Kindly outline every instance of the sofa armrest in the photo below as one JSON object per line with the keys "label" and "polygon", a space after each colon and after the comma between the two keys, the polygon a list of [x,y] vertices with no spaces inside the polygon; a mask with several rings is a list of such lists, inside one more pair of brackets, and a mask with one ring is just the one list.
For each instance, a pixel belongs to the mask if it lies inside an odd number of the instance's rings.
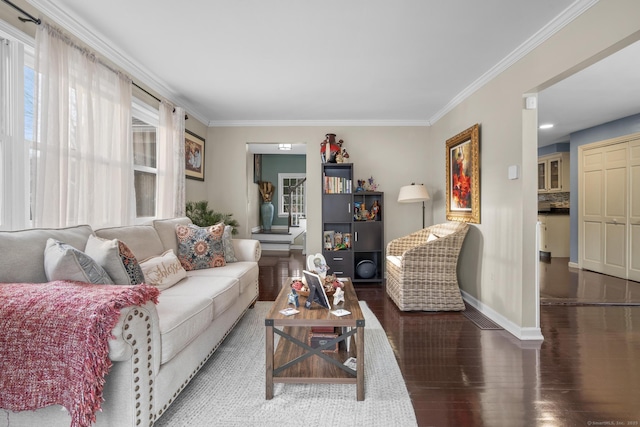
{"label": "sofa armrest", "polygon": [[[154,303],[150,301],[142,306],[131,306],[122,309],[117,324],[112,330],[114,338],[109,341],[109,358],[114,362],[129,360],[135,356],[152,362],[153,376],[157,374],[159,370],[161,358],[161,341],[158,314]],[[150,372],[152,369],[145,369],[144,372]]]}
{"label": "sofa armrest", "polygon": [[238,261],[251,261],[258,262],[261,256],[261,246],[259,241],[254,239],[232,239],[232,242],[234,249],[235,254]]}

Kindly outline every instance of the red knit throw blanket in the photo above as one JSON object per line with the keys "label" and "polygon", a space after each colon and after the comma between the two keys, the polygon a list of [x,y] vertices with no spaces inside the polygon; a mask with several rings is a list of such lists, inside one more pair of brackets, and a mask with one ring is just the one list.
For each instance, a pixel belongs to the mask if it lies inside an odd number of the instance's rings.
{"label": "red knit throw blanket", "polygon": [[127,286],[100,285],[63,281],[33,284],[0,284],[0,408],[17,411],[32,410],[55,404],[63,405],[71,413],[71,427],[88,426],[96,421],[96,413],[101,407],[104,378],[112,365],[108,355],[108,341],[113,337],[111,332],[118,320],[121,308],[134,305],[141,305],[150,300],[156,303],[159,293],[158,289],[148,285]]}

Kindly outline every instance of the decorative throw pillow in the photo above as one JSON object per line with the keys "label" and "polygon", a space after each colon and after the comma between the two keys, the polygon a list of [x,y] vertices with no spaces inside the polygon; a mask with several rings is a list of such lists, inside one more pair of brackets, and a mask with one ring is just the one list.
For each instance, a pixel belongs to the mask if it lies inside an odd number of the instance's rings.
{"label": "decorative throw pillow", "polygon": [[194,270],[225,266],[226,264],[222,239],[224,232],[224,224],[220,223],[209,227],[200,227],[193,224],[183,225],[176,225],[176,233],[178,240],[178,258],[185,270]]}
{"label": "decorative throw pillow", "polygon": [[125,243],[117,239],[110,240],[97,237],[90,235],[85,249],[85,253],[101,265],[114,282],[115,284],[128,285],[135,285],[143,283],[145,278],[136,257]]}
{"label": "decorative throw pillow", "polygon": [[155,286],[162,290],[167,289],[183,279],[187,274],[172,249],[168,249],[161,256],[149,258],[139,263],[145,278],[145,283]]}
{"label": "decorative throw pillow", "polygon": [[438,239],[438,236],[434,235],[435,234],[430,233],[427,239],[427,243]]}
{"label": "decorative throw pillow", "polygon": [[113,282],[104,269],[89,256],[68,244],[49,238],[46,245],[44,253],[44,267],[46,276],[48,281],[60,280],[64,280],[85,282],[97,284],[113,284]]}
{"label": "decorative throw pillow", "polygon": [[232,238],[232,226],[221,224],[224,226],[223,239],[223,247],[224,255],[226,263],[232,263],[238,261],[236,257],[233,245],[231,240]]}

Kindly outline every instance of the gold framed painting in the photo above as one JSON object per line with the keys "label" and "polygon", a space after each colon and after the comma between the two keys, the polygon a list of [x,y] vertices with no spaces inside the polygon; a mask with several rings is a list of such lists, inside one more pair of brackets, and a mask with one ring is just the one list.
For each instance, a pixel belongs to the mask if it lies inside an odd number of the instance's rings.
{"label": "gold framed painting", "polygon": [[205,140],[197,135],[185,129],[185,170],[186,178],[197,180],[204,181],[205,153]]}
{"label": "gold framed painting", "polygon": [[451,138],[446,141],[446,220],[474,223],[480,223],[480,190],[479,175],[480,167],[479,144],[479,124],[476,124]]}

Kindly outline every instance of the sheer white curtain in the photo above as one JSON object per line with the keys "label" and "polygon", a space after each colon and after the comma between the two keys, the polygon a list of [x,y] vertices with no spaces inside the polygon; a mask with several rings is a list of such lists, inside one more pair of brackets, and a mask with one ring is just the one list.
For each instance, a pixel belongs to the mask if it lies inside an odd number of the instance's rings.
{"label": "sheer white curtain", "polygon": [[185,125],[184,120],[185,112],[183,108],[175,107],[167,101],[161,101],[159,115],[160,119],[158,141],[158,191],[157,214],[158,218],[168,218],[180,216],[184,216],[185,212]]}
{"label": "sheer white curtain", "polygon": [[32,194],[33,225],[37,227],[61,227],[87,223],[96,228],[107,226],[133,224],[135,215],[131,104],[132,100],[131,80],[98,61],[92,53],[76,45],[66,36],[48,24],[44,23],[38,27],[36,37],[36,122],[35,163]]}

